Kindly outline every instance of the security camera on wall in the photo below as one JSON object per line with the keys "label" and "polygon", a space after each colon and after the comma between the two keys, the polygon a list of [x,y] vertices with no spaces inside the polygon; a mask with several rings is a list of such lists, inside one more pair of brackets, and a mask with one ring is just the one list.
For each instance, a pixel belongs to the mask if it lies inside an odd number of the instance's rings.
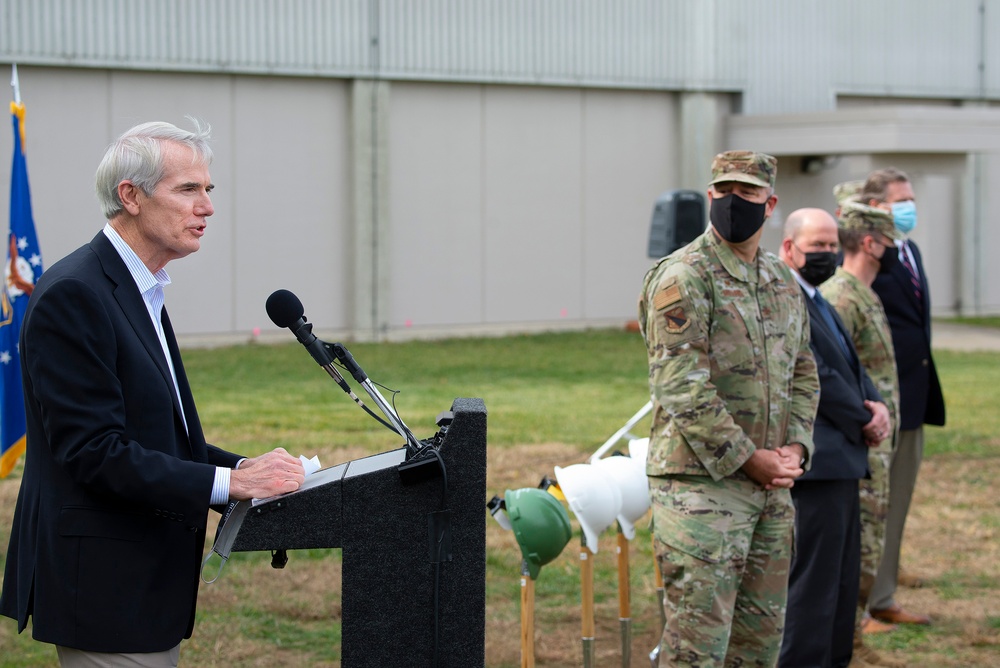
{"label": "security camera on wall", "polygon": [[655,202],[651,222],[648,249],[648,258],[659,259],[686,245],[703,233],[707,223],[705,197],[700,191],[678,189],[665,192]]}

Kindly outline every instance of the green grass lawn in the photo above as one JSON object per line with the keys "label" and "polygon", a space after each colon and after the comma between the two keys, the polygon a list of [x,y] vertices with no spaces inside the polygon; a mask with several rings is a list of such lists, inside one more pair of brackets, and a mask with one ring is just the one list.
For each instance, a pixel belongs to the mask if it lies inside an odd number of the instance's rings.
{"label": "green grass lawn", "polygon": [[[522,478],[491,470],[490,477],[511,486],[534,486],[552,465],[531,462],[532,453],[558,452],[560,466],[583,460],[647,402],[645,349],[637,333],[602,331],[404,343],[349,344],[352,353],[419,439],[433,435],[435,417],[458,397],[480,397],[487,406],[490,457],[507,450],[524,454]],[[359,409],[296,342],[279,345],[247,345],[208,350],[186,350],[183,355],[207,436],[218,446],[252,456],[279,445],[296,454],[320,454],[325,466],[337,463],[338,451],[375,452],[398,448],[402,441]],[[218,585],[204,586],[195,637],[183,645],[182,662],[188,665],[338,665],[340,600],[321,591],[327,583],[339,586],[339,550],[317,550],[290,554],[293,560],[283,572],[269,569],[269,555],[242,553],[231,561]],[[927,429],[926,456],[931,462],[960,458],[995,463],[1000,455],[1000,354],[939,352],[935,355],[948,402],[948,427]],[[579,610],[579,583],[576,562],[577,536],[556,561],[545,567],[536,585],[537,627],[559,628],[567,639],[580,632],[572,613]],[[519,553],[510,541],[497,543],[497,529],[489,519],[490,548],[486,565],[491,634],[496,624],[517,643]],[[633,616],[636,620],[634,656],[645,654],[657,618],[651,596],[651,554],[649,530],[641,526],[633,548]],[[595,593],[605,646],[617,643],[616,579],[609,541],[596,562]],[[54,666],[53,649],[16,633],[12,620],[0,619],[0,666]],[[963,597],[984,587],[996,589],[995,575],[983,571],[940,581],[941,595]],[[0,550],[6,546],[20,468],[0,485]],[[929,627],[918,634],[899,634],[882,646],[891,649],[909,642],[943,643],[954,629]],[[575,665],[577,659],[543,660],[539,665]],[[998,617],[988,617],[984,634],[997,633]],[[517,665],[516,660],[489,658],[488,666]],[[641,435],[649,426],[644,421],[633,431]],[[488,488],[488,495],[505,491]]]}
{"label": "green grass lawn", "polygon": [[939,319],[943,322],[989,328],[1000,328],[1000,316],[980,316],[976,317],[957,317],[945,318]]}
{"label": "green grass lawn", "polygon": [[[488,410],[490,447],[547,442],[579,443],[582,448],[604,440],[647,401],[645,351],[639,335],[614,331],[419,342],[348,345],[352,353],[387,400],[394,401],[397,411],[419,439],[433,434],[435,415],[449,408],[456,397],[482,397]],[[257,345],[185,352],[185,362],[206,432],[219,446],[253,455],[277,444],[300,453],[331,445],[356,445],[375,450],[390,449],[399,439],[360,410],[300,346],[294,343],[274,346]],[[367,395],[348,377],[357,394],[370,405]]]}

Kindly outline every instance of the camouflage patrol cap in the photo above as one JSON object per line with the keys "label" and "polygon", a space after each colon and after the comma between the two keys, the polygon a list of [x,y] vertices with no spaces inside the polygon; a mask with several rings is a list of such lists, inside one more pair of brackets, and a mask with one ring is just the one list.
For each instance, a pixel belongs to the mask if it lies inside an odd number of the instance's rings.
{"label": "camouflage patrol cap", "polygon": [[838,221],[838,228],[846,230],[856,230],[867,233],[876,232],[894,240],[903,238],[897,230],[893,222],[893,217],[891,213],[883,209],[869,206],[853,200],[846,200],[842,205]]}
{"label": "camouflage patrol cap", "polygon": [[850,199],[856,199],[861,192],[865,183],[864,180],[853,180],[837,184],[833,189],[833,194],[838,207],[843,206],[844,202]]}
{"label": "camouflage patrol cap", "polygon": [[712,165],[712,180],[708,183],[711,185],[722,182],[737,181],[763,187],[774,188],[777,168],[777,162],[775,158],[766,154],[743,150],[735,150],[721,153],[715,156]]}

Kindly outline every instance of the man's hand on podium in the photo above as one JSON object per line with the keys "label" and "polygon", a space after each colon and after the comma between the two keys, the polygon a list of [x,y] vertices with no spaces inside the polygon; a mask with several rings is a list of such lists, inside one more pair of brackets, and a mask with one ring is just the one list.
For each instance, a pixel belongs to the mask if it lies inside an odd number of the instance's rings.
{"label": "man's hand on podium", "polygon": [[304,479],[304,471],[302,462],[280,447],[257,457],[243,460],[237,468],[230,473],[230,498],[242,501],[254,498],[267,498],[295,491],[299,488]]}

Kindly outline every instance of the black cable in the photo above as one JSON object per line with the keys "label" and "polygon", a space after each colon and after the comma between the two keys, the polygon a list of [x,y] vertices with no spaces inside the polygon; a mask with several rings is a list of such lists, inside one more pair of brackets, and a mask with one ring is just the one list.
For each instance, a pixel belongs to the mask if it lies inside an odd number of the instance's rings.
{"label": "black cable", "polygon": [[335,380],[344,392],[348,394],[351,399],[369,415],[384,426],[394,432],[397,430],[388,422],[371,410],[352,389],[347,383],[342,374],[337,379],[334,375],[338,373],[333,367],[338,366],[347,371],[346,367],[339,360],[334,359],[325,367],[330,375],[335,378]]}
{"label": "black cable", "polygon": [[[419,452],[422,448],[421,444],[400,419],[400,423],[405,433],[403,435],[407,445],[408,457],[412,456]],[[395,397],[399,394],[399,390],[393,389],[374,381],[370,381],[375,385],[381,388],[390,394],[390,401],[391,409],[398,418],[399,413],[395,406]]]}
{"label": "black cable", "polygon": [[442,475],[442,487],[441,510],[445,510],[448,488],[447,473],[445,464],[437,448],[433,447],[428,448],[431,453],[437,458]]}

